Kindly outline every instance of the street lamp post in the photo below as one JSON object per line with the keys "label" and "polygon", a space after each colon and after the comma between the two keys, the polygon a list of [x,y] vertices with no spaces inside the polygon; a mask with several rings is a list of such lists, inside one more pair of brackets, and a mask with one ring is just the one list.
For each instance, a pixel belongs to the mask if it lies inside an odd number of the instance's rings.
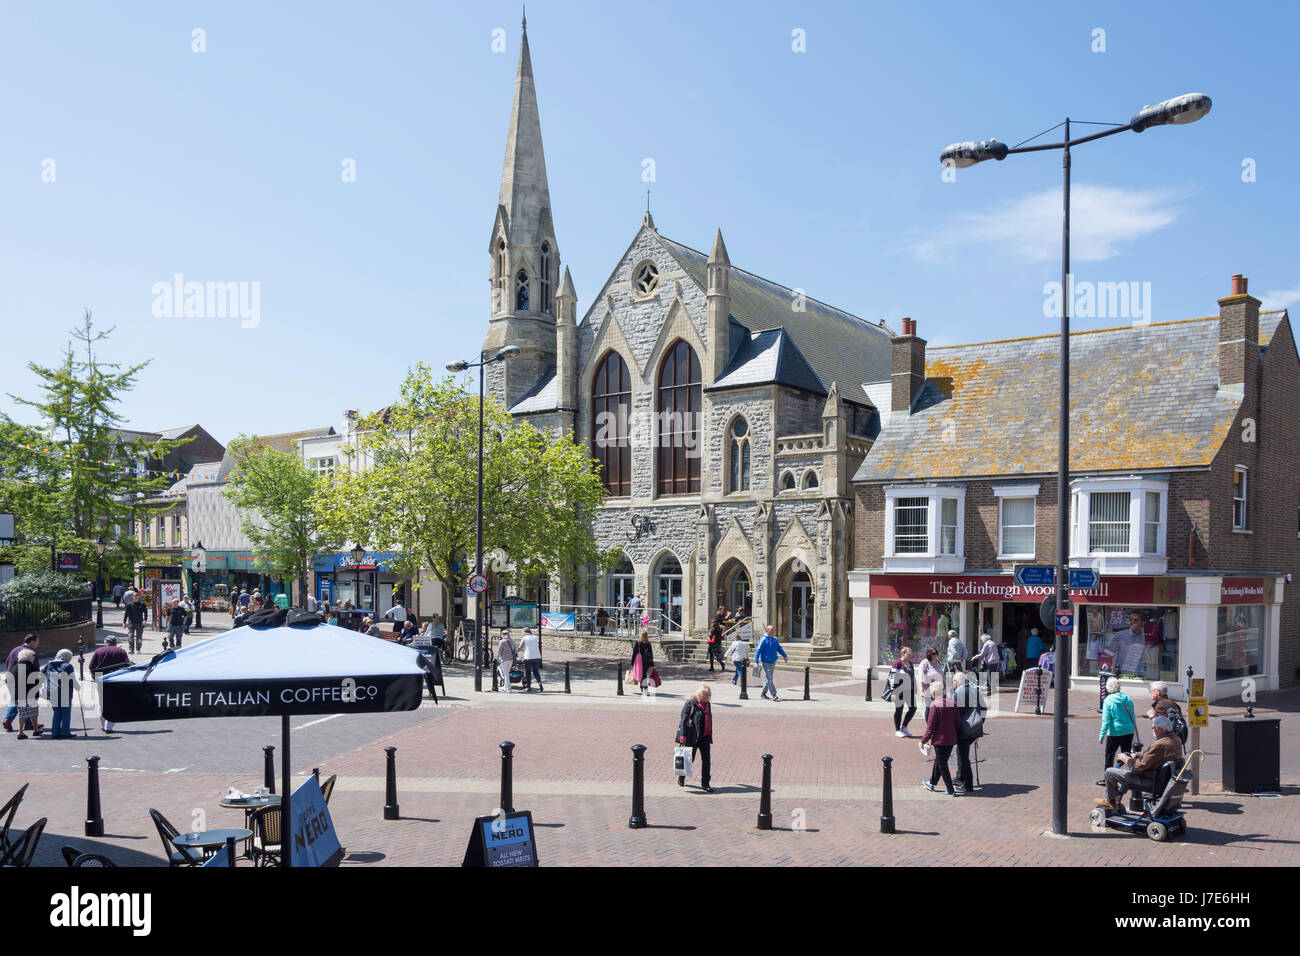
{"label": "street lamp post", "polygon": [[103,538],[98,538],[94,546],[97,562],[96,596],[97,600],[96,617],[96,629],[103,629],[103,560],[107,549],[107,545]]}
{"label": "street lamp post", "polygon": [[192,566],[197,575],[196,589],[194,601],[195,607],[195,628],[202,628],[201,612],[202,608],[202,584],[206,566],[206,551],[200,540],[193,549]]}
{"label": "street lamp post", "polygon": [[[964,168],[989,159],[1002,160],[1012,154],[1061,149],[1063,153],[1063,202],[1060,353],[1059,368],[1057,503],[1057,537],[1055,579],[1055,608],[1058,613],[1068,608],[1069,454],[1069,333],[1070,311],[1070,193],[1071,147],[1130,130],[1140,132],[1152,126],[1189,124],[1205,116],[1211,108],[1211,99],[1204,94],[1192,92],[1142,109],[1128,123],[1072,140],[1070,134],[1070,120],[1066,117],[1062,142],[1010,148],[995,140],[955,143],[942,150],[940,161],[945,167]],[[1066,834],[1068,750],[1067,724],[1068,692],[1073,649],[1056,648],[1056,685],[1053,719],[1053,806],[1052,833]]]}
{"label": "street lamp post", "polygon": [[365,555],[365,548],[358,543],[351,550],[351,555],[353,559],[354,571],[354,608],[360,610],[360,592],[359,588],[360,580],[360,565]]}
{"label": "street lamp post", "polygon": [[[464,361],[449,364],[445,367],[451,372],[462,372],[477,366],[480,372],[479,395],[478,463],[477,496],[476,557],[475,573],[481,573],[483,561],[483,445],[485,370],[486,365],[502,360],[521,351],[518,346],[505,346],[492,356],[475,363]],[[475,596],[476,619],[474,688],[476,692],[482,692],[483,650],[483,597],[480,593]]]}

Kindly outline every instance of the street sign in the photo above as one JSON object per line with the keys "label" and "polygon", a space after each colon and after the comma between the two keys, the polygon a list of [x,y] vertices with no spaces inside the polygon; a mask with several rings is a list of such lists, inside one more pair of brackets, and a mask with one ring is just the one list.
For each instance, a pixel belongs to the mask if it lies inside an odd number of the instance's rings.
{"label": "street sign", "polygon": [[[1055,623],[1056,601],[1055,595],[1050,595],[1044,599],[1040,605],[1040,619],[1044,627],[1055,629]],[[1062,606],[1063,609],[1072,610],[1073,607],[1069,600],[1067,595]]]}
{"label": "street sign", "polygon": [[1187,722],[1189,727],[1208,727],[1208,699],[1204,697],[1193,697],[1188,698],[1189,713]]}
{"label": "street sign", "polygon": [[1014,579],[1016,584],[1021,587],[1040,587],[1053,586],[1055,582],[1055,567],[1048,565],[1017,565],[1014,570]]}
{"label": "street sign", "polygon": [[1074,630],[1074,610],[1071,608],[1055,612],[1055,633],[1057,637],[1072,637]]}
{"label": "street sign", "polygon": [[1069,573],[1069,586],[1071,590],[1091,590],[1097,588],[1100,582],[1100,575],[1095,569],[1087,568],[1070,568]]}
{"label": "street sign", "polygon": [[469,588],[472,593],[477,594],[483,593],[488,588],[488,578],[480,573],[475,573],[469,579]]}

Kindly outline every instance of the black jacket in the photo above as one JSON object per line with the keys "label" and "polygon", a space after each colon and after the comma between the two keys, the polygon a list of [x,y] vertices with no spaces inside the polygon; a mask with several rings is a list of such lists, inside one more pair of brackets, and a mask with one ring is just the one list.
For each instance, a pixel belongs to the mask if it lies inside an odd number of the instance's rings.
{"label": "black jacket", "polygon": [[137,600],[126,606],[124,612],[126,617],[130,623],[138,625],[142,624],[146,621],[147,609],[141,600]]}
{"label": "black jacket", "polygon": [[652,644],[648,641],[643,643],[638,640],[633,644],[632,655],[630,665],[635,665],[638,654],[643,657],[642,665],[643,671],[643,675],[648,675],[649,671],[654,666]]}
{"label": "black jacket", "polygon": [[688,746],[695,746],[702,742],[713,743],[712,731],[706,736],[704,732],[705,712],[696,699],[692,697],[684,703],[679,720],[677,732],[677,738],[680,743],[685,736],[684,744]]}

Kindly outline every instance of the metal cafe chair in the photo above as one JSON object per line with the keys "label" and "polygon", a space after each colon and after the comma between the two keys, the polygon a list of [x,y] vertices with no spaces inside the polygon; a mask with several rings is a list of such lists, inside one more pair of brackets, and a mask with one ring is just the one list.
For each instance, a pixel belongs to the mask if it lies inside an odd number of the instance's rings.
{"label": "metal cafe chair", "polygon": [[255,866],[279,866],[281,857],[282,835],[282,815],[280,806],[274,805],[256,809],[249,824],[254,833],[254,842],[252,848],[252,854]]}
{"label": "metal cafe chair", "polygon": [[199,851],[183,847],[179,847],[174,844],[173,838],[179,835],[179,831],[158,810],[150,808],[148,812],[156,827],[164,847],[164,852],[169,862],[169,866],[197,866],[203,863],[203,854]]}
{"label": "metal cafe chair", "polygon": [[29,784],[24,784],[0,809],[0,827],[0,853],[6,851],[11,844],[10,830],[18,808],[22,801]]}
{"label": "metal cafe chair", "polygon": [[40,818],[31,826],[16,840],[10,846],[0,858],[0,868],[11,867],[29,867],[34,856],[40,839],[47,822],[47,818]]}
{"label": "metal cafe chair", "polygon": [[337,774],[331,774],[321,786],[322,795],[326,804],[328,804],[337,778]]}

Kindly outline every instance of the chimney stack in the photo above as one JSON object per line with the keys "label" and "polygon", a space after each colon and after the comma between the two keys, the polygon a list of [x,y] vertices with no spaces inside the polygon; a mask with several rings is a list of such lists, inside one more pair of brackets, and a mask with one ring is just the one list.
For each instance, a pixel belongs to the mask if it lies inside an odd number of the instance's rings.
{"label": "chimney stack", "polygon": [[1220,386],[1241,393],[1245,407],[1253,406],[1256,394],[1259,359],[1259,318],[1260,300],[1248,294],[1248,278],[1236,273],[1232,278],[1232,294],[1219,300],[1220,312],[1218,354]]}
{"label": "chimney stack", "polygon": [[914,319],[905,316],[902,320],[902,334],[892,339],[891,398],[891,412],[897,414],[909,414],[912,403],[925,381],[925,353],[926,341],[917,336],[917,325]]}

